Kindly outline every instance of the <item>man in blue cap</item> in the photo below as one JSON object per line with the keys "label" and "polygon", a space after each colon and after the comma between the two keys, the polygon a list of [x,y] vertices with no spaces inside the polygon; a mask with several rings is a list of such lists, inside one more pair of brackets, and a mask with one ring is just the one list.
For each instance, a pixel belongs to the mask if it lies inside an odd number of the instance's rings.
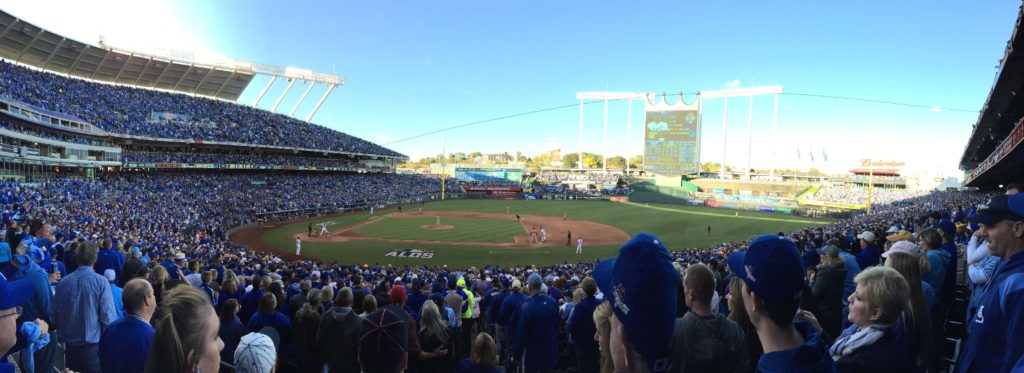
{"label": "man in blue cap", "polygon": [[[20,307],[34,292],[34,286],[27,280],[20,280],[8,282],[4,276],[0,275],[0,356],[6,355],[9,350],[17,343],[17,321],[22,311]],[[14,364],[10,364],[5,361],[0,361],[0,373],[15,372]]]}
{"label": "man in blue cap", "polygon": [[833,361],[827,351],[828,346],[821,340],[819,331],[807,321],[793,321],[799,309],[800,297],[804,288],[804,270],[799,251],[791,240],[774,235],[762,235],[752,240],[747,251],[733,253],[728,260],[728,265],[735,275],[743,281],[742,298],[751,322],[757,330],[764,352],[758,363],[758,371],[781,372],[831,372],[835,369]]}
{"label": "man in blue cap", "polygon": [[985,287],[975,315],[970,315],[969,334],[966,346],[961,356],[960,372],[988,371],[999,372],[1024,371],[1024,317],[1024,277],[1024,249],[1024,194],[995,196],[969,220],[980,225],[980,234],[989,240],[989,253],[1002,259],[1003,264]]}
{"label": "man in blue cap", "polygon": [[[24,302],[22,315],[18,319],[18,323],[31,322],[40,318],[45,321],[49,320],[48,315],[52,298],[49,275],[39,265],[44,255],[41,249],[34,245],[30,245],[27,254],[16,255],[12,265],[18,268],[13,279],[19,280],[24,279],[29,280],[34,288],[33,295]],[[56,344],[52,344],[30,354],[23,351],[22,360],[19,364],[23,367],[34,367],[39,371],[51,371],[53,367],[56,350]],[[34,360],[29,363],[29,359]]]}
{"label": "man in blue cap", "polygon": [[514,343],[514,356],[521,360],[525,372],[544,372],[553,370],[557,362],[557,333],[559,322],[557,301],[546,294],[542,291],[543,281],[539,273],[535,272],[528,277],[527,287],[531,297],[523,304],[516,328],[516,335]]}
{"label": "man in blue cap", "polygon": [[593,274],[598,287],[612,307],[614,313],[610,319],[611,328],[609,342],[613,364],[617,372],[664,372],[670,368],[672,339],[676,316],[676,289],[682,281],[672,264],[672,258],[662,241],[649,233],[639,233],[620,248],[618,257],[603,261],[595,267]]}

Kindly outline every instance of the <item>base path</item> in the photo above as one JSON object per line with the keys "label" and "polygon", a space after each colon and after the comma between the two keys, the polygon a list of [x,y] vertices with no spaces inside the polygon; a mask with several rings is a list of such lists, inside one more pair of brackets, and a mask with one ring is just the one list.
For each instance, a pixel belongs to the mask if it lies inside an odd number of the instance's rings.
{"label": "base path", "polygon": [[[414,212],[392,213],[381,216],[376,216],[372,219],[330,230],[330,236],[321,237],[317,236],[309,237],[303,229],[292,235],[302,239],[304,243],[336,243],[360,241],[390,242],[408,244],[440,244],[458,246],[480,246],[504,249],[525,249],[541,247],[566,246],[568,232],[573,233],[569,246],[575,248],[577,238],[583,237],[584,246],[595,246],[620,245],[631,238],[625,231],[605,224],[583,220],[564,220],[560,217],[554,217],[530,215],[521,215],[520,223],[523,228],[523,234],[514,236],[514,243],[419,240],[411,240],[365,237],[353,231],[357,227],[369,224],[386,224],[389,219],[433,217],[440,213],[442,224],[445,218],[473,218],[515,220],[515,215],[495,213],[463,212],[454,211],[444,212],[431,211],[428,215]],[[315,218],[261,225],[238,231],[231,235],[231,241],[259,250],[277,251],[260,238],[263,233],[286,225],[322,219]],[[542,226],[547,233],[545,242],[540,244],[529,244],[529,231],[535,227],[539,230]],[[450,229],[460,229],[456,226]]]}

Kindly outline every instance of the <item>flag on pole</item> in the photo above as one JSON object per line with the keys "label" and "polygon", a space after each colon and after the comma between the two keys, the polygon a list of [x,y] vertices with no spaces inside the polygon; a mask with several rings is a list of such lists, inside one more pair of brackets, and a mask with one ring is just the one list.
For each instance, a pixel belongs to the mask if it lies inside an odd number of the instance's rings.
{"label": "flag on pole", "polygon": [[813,152],[813,148],[811,147],[809,147],[809,151],[808,151],[811,162],[813,162],[815,161]]}
{"label": "flag on pole", "polygon": [[797,150],[797,155],[798,159],[802,159],[800,150],[798,149],[800,148],[795,149]]}
{"label": "flag on pole", "polygon": [[826,162],[828,161],[828,157],[825,149],[823,147],[822,152],[822,157],[824,162]]}

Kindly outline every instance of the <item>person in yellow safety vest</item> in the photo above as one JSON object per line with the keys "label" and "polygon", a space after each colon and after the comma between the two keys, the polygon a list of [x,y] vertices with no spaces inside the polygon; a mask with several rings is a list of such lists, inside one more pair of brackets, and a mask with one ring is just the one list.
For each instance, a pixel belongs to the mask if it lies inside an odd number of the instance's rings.
{"label": "person in yellow safety vest", "polygon": [[472,317],[472,311],[476,300],[472,291],[466,286],[466,282],[464,277],[460,276],[457,281],[457,287],[459,292],[464,296],[461,309],[461,318],[462,323],[460,341],[462,346],[464,346],[462,353],[467,356],[469,355],[469,347],[471,344],[471,340],[474,323],[475,320]]}

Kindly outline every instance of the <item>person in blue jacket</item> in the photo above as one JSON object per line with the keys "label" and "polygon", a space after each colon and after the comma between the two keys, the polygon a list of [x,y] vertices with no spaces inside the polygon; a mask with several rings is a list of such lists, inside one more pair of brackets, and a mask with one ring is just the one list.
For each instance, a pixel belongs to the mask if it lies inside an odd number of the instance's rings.
{"label": "person in blue jacket", "polygon": [[597,289],[596,284],[592,278],[588,277],[583,280],[579,287],[584,291],[585,297],[574,306],[566,326],[567,332],[572,337],[579,373],[597,373],[600,369],[600,353],[598,345],[594,337],[597,331],[593,316],[594,311],[600,302],[595,297]]}
{"label": "person in blue jacket", "polygon": [[874,233],[870,231],[865,231],[857,236],[862,251],[856,256],[857,263],[862,270],[879,264],[879,260],[882,250],[876,245],[876,237]]}
{"label": "person in blue jacket", "polygon": [[989,253],[1002,259],[1004,263],[985,287],[976,312],[970,321],[968,341],[960,358],[959,372],[1024,372],[1024,317],[1024,268],[1024,194],[994,196],[985,208],[979,209],[977,214],[970,218],[971,222],[980,223],[981,235],[989,240]]}
{"label": "person in blue jacket", "polygon": [[559,322],[557,301],[542,292],[543,278],[535,272],[528,277],[527,285],[531,296],[523,305],[516,328],[513,353],[516,358],[520,360],[525,372],[544,372],[554,369],[557,362],[557,333]]}
{"label": "person in blue jacket", "polygon": [[150,322],[157,306],[154,290],[148,281],[141,279],[134,279],[125,284],[123,295],[127,315],[112,323],[101,335],[99,346],[100,365],[105,373],[125,373],[140,372],[144,370],[149,349],[155,331]]}
{"label": "person in blue jacket", "polygon": [[[763,235],[753,239],[747,251],[733,252],[727,261],[729,267],[738,278],[742,280],[741,295],[745,305],[749,308],[748,315],[764,348],[764,352],[757,364],[758,371],[775,372],[835,372],[835,364],[829,353],[819,330],[809,322],[809,312],[799,310],[800,299],[804,286],[804,270],[798,250],[791,240],[774,235]],[[794,322],[794,315],[801,319]]]}

